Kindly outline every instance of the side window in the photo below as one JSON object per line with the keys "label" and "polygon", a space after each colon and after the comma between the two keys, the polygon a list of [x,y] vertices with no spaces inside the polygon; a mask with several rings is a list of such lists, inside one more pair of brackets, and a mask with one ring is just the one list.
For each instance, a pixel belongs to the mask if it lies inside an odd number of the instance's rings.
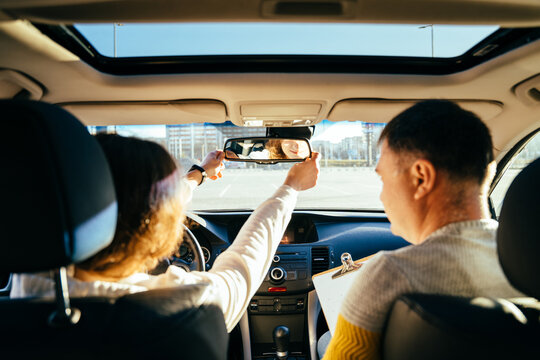
{"label": "side window", "polygon": [[509,165],[490,195],[497,217],[499,216],[505,194],[514,179],[520,171],[530,163],[539,157],[540,157],[540,132],[537,132],[530,140],[510,161]]}

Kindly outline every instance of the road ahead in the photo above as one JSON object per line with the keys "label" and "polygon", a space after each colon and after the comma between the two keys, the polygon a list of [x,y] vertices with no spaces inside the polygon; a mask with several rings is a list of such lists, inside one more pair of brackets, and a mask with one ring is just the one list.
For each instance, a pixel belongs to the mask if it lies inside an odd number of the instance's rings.
{"label": "road ahead", "polygon": [[[284,182],[287,170],[272,170],[268,169],[226,169],[223,178],[216,181],[207,181],[195,191],[190,209],[210,210],[215,209],[253,209],[270,196]],[[379,196],[381,188],[381,183],[373,168],[322,168],[318,184],[315,188],[300,193],[297,208],[304,209],[324,208],[343,209],[382,209],[382,205],[379,200]]]}

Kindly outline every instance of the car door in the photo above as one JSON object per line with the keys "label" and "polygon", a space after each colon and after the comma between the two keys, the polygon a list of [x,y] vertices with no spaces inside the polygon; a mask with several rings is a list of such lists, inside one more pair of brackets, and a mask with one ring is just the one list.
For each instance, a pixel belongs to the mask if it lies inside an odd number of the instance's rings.
{"label": "car door", "polygon": [[540,157],[540,129],[536,129],[521,140],[511,149],[499,163],[496,176],[491,188],[490,201],[492,212],[497,219],[499,216],[506,192],[514,179],[520,172],[524,168],[533,161]]}

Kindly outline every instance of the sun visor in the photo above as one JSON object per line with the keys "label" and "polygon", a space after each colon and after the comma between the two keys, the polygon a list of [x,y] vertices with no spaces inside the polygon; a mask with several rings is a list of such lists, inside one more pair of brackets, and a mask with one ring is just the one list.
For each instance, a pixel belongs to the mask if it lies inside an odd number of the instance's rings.
{"label": "sun visor", "polygon": [[[417,102],[426,99],[402,99],[398,100],[382,99],[346,99],[336,103],[330,112],[327,120],[334,121],[361,121],[375,123],[387,123],[397,115]],[[495,117],[501,113],[504,104],[497,101],[481,100],[452,100],[459,104],[464,109],[471,111],[480,117],[483,121],[487,121]]]}
{"label": "sun visor", "polygon": [[143,125],[156,123],[165,124],[202,123],[208,122],[215,123],[224,123],[227,119],[227,112],[224,103],[216,100],[174,100],[176,101],[124,102],[87,102],[67,103],[59,104],[74,115],[87,126],[118,125]]}

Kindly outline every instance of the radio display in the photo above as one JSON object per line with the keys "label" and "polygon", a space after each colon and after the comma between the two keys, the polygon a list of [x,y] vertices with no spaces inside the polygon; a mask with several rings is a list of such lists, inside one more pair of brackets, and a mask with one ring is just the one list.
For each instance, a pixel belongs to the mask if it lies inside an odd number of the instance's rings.
{"label": "radio display", "polygon": [[[318,239],[315,224],[310,219],[305,216],[293,214],[292,218],[284,233],[283,237],[281,238],[280,245],[284,245],[308,243],[316,242]],[[231,223],[228,227],[229,236],[234,239],[237,235],[245,221],[244,220]]]}
{"label": "radio display", "polygon": [[297,244],[308,243],[317,241],[317,234],[315,226],[311,220],[306,217],[302,216],[297,216],[292,219],[287,228],[280,242],[281,245],[293,244]]}

